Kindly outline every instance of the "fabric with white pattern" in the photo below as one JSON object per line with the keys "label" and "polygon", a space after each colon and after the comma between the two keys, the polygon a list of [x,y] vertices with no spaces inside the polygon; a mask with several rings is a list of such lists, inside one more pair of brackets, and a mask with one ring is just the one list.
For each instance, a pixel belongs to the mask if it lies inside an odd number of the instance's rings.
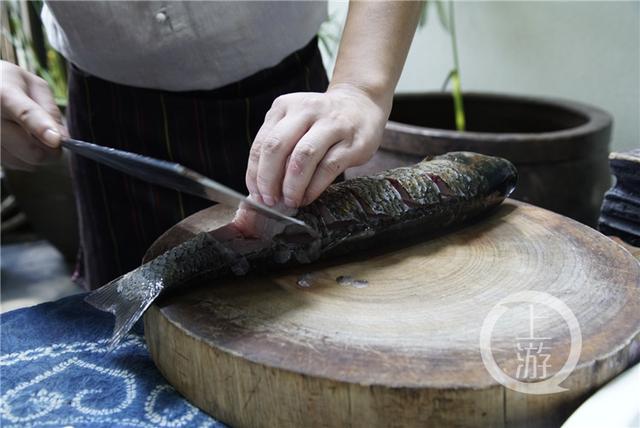
{"label": "fabric with white pattern", "polygon": [[190,404],[165,381],[152,362],[142,335],[142,325],[138,324],[122,344],[109,354],[105,346],[113,325],[112,316],[96,310],[84,303],[82,294],[0,315],[0,427],[18,427],[70,426],[77,427],[223,427],[225,426]]}

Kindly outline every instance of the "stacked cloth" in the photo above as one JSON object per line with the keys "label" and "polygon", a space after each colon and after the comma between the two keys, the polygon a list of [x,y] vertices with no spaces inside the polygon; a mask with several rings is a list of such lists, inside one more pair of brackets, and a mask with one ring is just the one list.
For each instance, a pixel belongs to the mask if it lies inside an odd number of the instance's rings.
{"label": "stacked cloth", "polygon": [[640,247],[640,149],[635,149],[628,152],[610,154],[610,167],[616,179],[615,185],[605,194],[598,227],[601,232],[607,235],[614,235],[634,246]]}
{"label": "stacked cloth", "polygon": [[113,317],[88,306],[83,300],[84,295],[78,295],[0,315],[0,427],[60,426],[87,427],[218,427],[224,426],[190,404],[169,385],[165,381],[152,362],[144,341],[141,324],[137,325],[119,347],[110,353],[106,352],[105,346],[113,325]]}

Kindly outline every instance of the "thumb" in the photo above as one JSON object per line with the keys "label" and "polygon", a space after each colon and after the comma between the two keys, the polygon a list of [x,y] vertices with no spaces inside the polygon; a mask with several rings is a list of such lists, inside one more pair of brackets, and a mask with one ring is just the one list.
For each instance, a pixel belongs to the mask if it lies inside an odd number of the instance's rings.
{"label": "thumb", "polygon": [[3,116],[7,117],[17,123],[27,132],[46,145],[52,148],[59,148],[62,136],[60,128],[62,127],[47,111],[22,91],[18,90],[6,90],[3,94],[2,106],[3,108]]}
{"label": "thumb", "polygon": [[58,106],[55,101],[54,96],[47,82],[43,79],[34,75],[30,75],[28,90],[29,97],[45,110],[57,124],[57,131],[64,137],[68,137],[68,132],[63,122],[63,116]]}

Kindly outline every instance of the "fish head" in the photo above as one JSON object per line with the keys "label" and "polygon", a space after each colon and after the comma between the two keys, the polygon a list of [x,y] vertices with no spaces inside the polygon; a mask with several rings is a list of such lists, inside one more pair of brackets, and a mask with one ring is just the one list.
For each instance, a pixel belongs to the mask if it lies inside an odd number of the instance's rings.
{"label": "fish head", "polygon": [[485,155],[473,152],[451,152],[446,155],[456,162],[472,167],[475,175],[483,177],[487,182],[488,190],[494,194],[496,198],[503,199],[509,196],[514,190],[516,186],[518,178],[518,172],[515,166],[509,160],[499,157]]}

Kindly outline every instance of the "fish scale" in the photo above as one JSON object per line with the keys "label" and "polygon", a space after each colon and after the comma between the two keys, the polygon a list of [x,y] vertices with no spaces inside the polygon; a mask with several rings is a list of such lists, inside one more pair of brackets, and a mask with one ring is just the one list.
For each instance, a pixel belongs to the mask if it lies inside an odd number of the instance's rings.
{"label": "fish scale", "polygon": [[406,205],[403,203],[399,193],[393,187],[389,181],[383,178],[361,177],[348,184],[350,189],[367,212],[372,215],[389,216],[395,217],[406,210]]}
{"label": "fish scale", "polygon": [[435,203],[440,200],[438,187],[435,184],[426,174],[422,174],[411,168],[404,168],[401,174],[389,175],[389,172],[381,174],[381,176],[391,181],[397,182],[407,194],[409,198],[407,202],[421,205]]}

